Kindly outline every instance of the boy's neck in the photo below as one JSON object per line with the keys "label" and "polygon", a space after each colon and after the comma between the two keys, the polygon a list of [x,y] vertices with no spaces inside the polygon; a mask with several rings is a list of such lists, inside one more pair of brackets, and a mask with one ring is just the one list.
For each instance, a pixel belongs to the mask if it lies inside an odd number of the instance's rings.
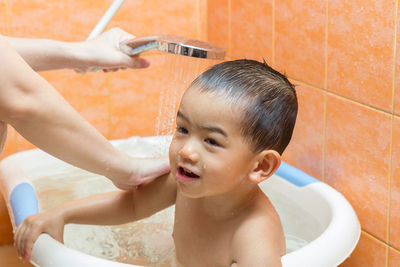
{"label": "boy's neck", "polygon": [[222,220],[227,219],[238,216],[238,215],[253,203],[258,195],[260,189],[255,183],[250,185],[244,185],[240,187],[233,191],[230,191],[226,193],[214,196],[207,197],[195,199],[193,200],[196,204],[197,207],[209,217],[218,220]]}

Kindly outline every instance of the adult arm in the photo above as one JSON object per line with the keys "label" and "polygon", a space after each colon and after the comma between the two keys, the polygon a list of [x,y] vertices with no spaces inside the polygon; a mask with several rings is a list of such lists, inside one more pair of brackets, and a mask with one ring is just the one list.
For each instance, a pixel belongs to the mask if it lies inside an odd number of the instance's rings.
{"label": "adult arm", "polygon": [[141,68],[149,66],[149,62],[137,56],[131,57],[123,53],[119,47],[119,43],[125,40],[134,38],[134,36],[118,28],[113,28],[90,40],[79,42],[68,42],[46,39],[20,38],[14,37],[5,37],[9,43],[35,71],[41,71],[68,68],[66,69],[75,69],[81,72],[85,72],[93,68],[111,69],[126,68]]}
{"label": "adult arm", "polygon": [[104,136],[103,136],[75,110],[69,104],[52,86],[33,70],[7,42],[4,37],[0,36],[0,56],[2,60],[0,67],[0,121],[10,124],[24,137],[39,148],[58,158],[71,164],[89,171],[106,176],[114,182],[119,188],[129,188],[134,185],[159,176],[165,173],[169,170],[167,158],[153,160],[149,159],[134,159],[113,147]]}
{"label": "adult arm", "polygon": [[176,197],[176,184],[174,179],[169,174],[164,176],[145,185],[143,185],[132,191],[118,191],[101,194],[63,204],[51,210],[41,213],[29,216],[24,221],[18,228],[15,237],[15,243],[17,246],[19,255],[25,260],[29,259],[31,255],[31,250],[35,241],[41,233],[45,232],[49,234],[58,241],[63,242],[63,233],[64,225],[70,223],[105,225],[110,225],[121,224],[142,219],[170,206],[175,203]]}

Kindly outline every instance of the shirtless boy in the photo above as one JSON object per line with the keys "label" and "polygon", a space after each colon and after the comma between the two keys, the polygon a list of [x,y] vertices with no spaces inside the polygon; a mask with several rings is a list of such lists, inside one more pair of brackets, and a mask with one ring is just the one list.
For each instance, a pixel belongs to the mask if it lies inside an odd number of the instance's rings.
{"label": "shirtless boy", "polygon": [[120,224],[142,219],[175,204],[175,218],[173,234],[177,261],[183,266],[191,267],[218,266],[254,266],[281,266],[281,258],[285,253],[285,239],[279,216],[268,198],[257,185],[268,178],[279,168],[281,160],[280,156],[290,141],[297,116],[297,99],[294,87],[285,76],[274,70],[266,64],[251,60],[237,60],[224,62],[214,66],[196,78],[183,95],[176,118],[176,129],[169,150],[171,173],[131,191],[117,191],[94,196],[64,204],[50,211],[30,216],[17,228],[16,239],[19,253],[24,260],[29,259],[33,243],[43,231],[62,242],[64,225],[68,223],[109,225]]}

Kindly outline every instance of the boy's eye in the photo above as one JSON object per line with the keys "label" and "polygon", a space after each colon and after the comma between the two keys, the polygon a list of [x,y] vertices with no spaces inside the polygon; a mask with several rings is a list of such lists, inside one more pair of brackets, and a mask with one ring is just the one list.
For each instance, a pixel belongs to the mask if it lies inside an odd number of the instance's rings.
{"label": "boy's eye", "polygon": [[210,138],[207,138],[206,137],[205,142],[213,146],[220,146],[219,143],[214,140],[215,139]]}
{"label": "boy's eye", "polygon": [[187,134],[188,132],[188,130],[184,127],[180,126],[177,126],[176,129],[176,131],[183,134]]}

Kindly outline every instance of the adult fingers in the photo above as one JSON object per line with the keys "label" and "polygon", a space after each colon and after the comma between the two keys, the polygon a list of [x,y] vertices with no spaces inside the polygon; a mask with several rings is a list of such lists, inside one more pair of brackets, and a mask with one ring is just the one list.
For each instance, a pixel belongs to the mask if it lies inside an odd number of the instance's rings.
{"label": "adult fingers", "polygon": [[131,34],[120,28],[116,27],[116,28],[110,30],[113,30],[119,33],[120,35],[120,42],[127,40],[129,40],[135,38],[135,36]]}
{"label": "adult fingers", "polygon": [[135,69],[142,68],[146,68],[150,66],[150,62],[146,59],[142,58],[137,55],[133,56],[125,56],[124,59],[124,63],[123,61],[124,67],[126,67]]}

